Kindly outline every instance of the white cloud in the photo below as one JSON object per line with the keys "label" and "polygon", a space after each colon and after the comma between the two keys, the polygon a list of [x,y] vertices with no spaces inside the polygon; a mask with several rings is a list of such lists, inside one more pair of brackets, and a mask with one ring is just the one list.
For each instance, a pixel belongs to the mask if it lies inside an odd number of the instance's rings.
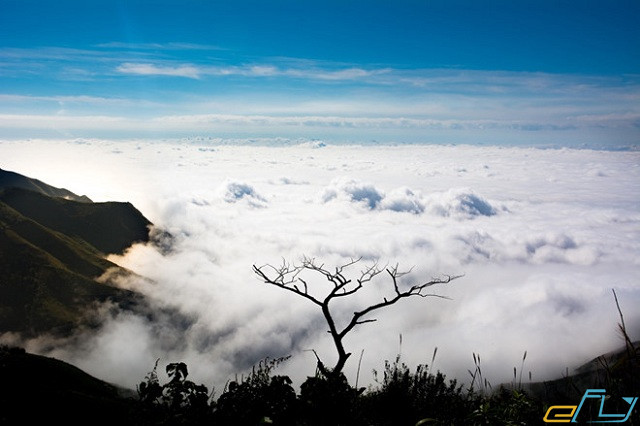
{"label": "white cloud", "polygon": [[328,187],[324,188],[320,196],[322,202],[326,203],[335,199],[345,199],[350,202],[354,202],[372,210],[377,207],[384,196],[380,191],[370,184],[364,184],[352,179],[338,178],[340,179],[334,179]]}
{"label": "white cloud", "polygon": [[160,66],[148,63],[124,63],[117,67],[117,71],[121,73],[130,74],[150,76],[163,76],[184,77],[188,78],[199,79],[201,75],[201,70],[192,65],[168,66]]}
{"label": "white cloud", "polygon": [[470,190],[466,189],[451,189],[444,193],[433,195],[428,203],[430,211],[435,214],[448,217],[458,217],[471,218],[475,216],[491,216],[496,214],[497,210],[486,200],[482,197],[477,195]]}
{"label": "white cloud", "polygon": [[381,207],[383,209],[399,212],[407,212],[419,214],[425,211],[425,202],[422,196],[419,192],[406,187],[404,188],[399,188],[395,189],[382,200]]}
{"label": "white cloud", "polygon": [[257,193],[253,186],[243,182],[240,182],[228,179],[227,181],[222,184],[220,190],[226,203],[234,203],[243,200],[247,201],[252,207],[265,207],[266,199]]}
{"label": "white cloud", "polygon": [[185,77],[198,79],[205,75],[212,76],[241,76],[254,78],[265,77],[286,77],[302,79],[336,81],[367,80],[374,77],[390,73],[391,69],[381,69],[369,70],[353,67],[338,69],[326,69],[314,67],[304,68],[284,68],[274,64],[219,65],[203,65],[183,64],[177,66],[170,62],[157,61],[153,63],[145,63],[129,62],[123,63],[116,68],[119,73],[140,75]]}
{"label": "white cloud", "polygon": [[360,182],[356,180],[347,178],[336,178],[326,187],[322,190],[319,196],[321,202],[327,203],[333,200],[341,200],[354,203],[371,210],[388,210],[398,212],[407,212],[418,214],[425,212],[438,216],[468,219],[478,216],[491,216],[496,214],[497,210],[486,200],[472,191],[467,189],[454,188],[442,193],[434,193],[424,197],[421,192],[406,187],[396,188],[387,195],[382,191],[370,184]]}
{"label": "white cloud", "polygon": [[[281,372],[292,375],[298,383],[315,368],[311,347],[329,364],[335,357],[320,313],[305,300],[261,284],[251,272],[251,265],[296,260],[303,254],[314,256],[330,267],[354,256],[415,269],[404,284],[442,274],[466,274],[463,278],[433,290],[453,300],[413,299],[379,314],[377,323],[362,325],[345,343],[356,354],[365,349],[360,382],[371,381],[369,372],[397,354],[398,333],[403,335],[402,355],[409,364],[428,362],[435,346],[439,348],[435,367],[466,382],[472,352],[481,353],[485,375],[495,384],[509,380],[525,349],[529,352],[525,368],[532,371],[534,380],[551,378],[621,344],[615,332],[618,319],[610,288],[616,287],[630,332],[640,338],[640,314],[633,309],[640,301],[640,213],[637,202],[640,197],[640,153],[461,146],[334,146],[313,149],[310,144],[282,147],[220,144],[210,151],[206,141],[179,143],[152,141],[117,142],[105,140],[55,141],[0,141],[1,166],[103,201],[111,199],[131,202],[157,225],[169,230],[175,237],[173,252],[162,254],[152,247],[139,245],[114,260],[154,281],[127,282],[148,294],[157,308],[176,307],[194,322],[183,328],[160,316],[156,323],[124,313],[114,317],[100,334],[82,336],[77,346],[60,344],[54,354],[101,376],[131,386],[143,378],[158,356],[162,362],[187,361],[194,380],[221,385],[264,356],[294,355]],[[386,283],[383,279],[370,288],[372,292],[341,307],[346,316],[355,305],[380,297]],[[354,378],[358,363],[352,360],[345,373]],[[47,348],[33,341],[31,348]],[[322,278],[312,285],[327,285]]]}
{"label": "white cloud", "polygon": [[366,79],[390,73],[393,70],[387,69],[383,69],[367,70],[360,68],[353,67],[344,69],[336,70],[308,69],[288,69],[283,71],[282,74],[293,77],[302,78],[306,78],[324,80],[332,80],[336,81],[341,80],[357,80]]}

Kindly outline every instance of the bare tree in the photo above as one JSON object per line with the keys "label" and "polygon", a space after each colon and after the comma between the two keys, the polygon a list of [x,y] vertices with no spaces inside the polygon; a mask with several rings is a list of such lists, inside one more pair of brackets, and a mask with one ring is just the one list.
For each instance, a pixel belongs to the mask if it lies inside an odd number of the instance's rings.
{"label": "bare tree", "polygon": [[[445,284],[462,276],[447,276],[433,279],[401,290],[399,279],[408,274],[411,270],[402,272],[398,270],[398,265],[391,267],[381,267],[376,263],[361,270],[355,281],[346,277],[344,273],[346,269],[360,262],[361,258],[353,259],[331,271],[322,264],[317,264],[315,259],[304,257],[299,265],[291,265],[285,261],[278,267],[268,264],[260,266],[253,265],[253,270],[265,283],[273,285],[303,297],[320,307],[326,321],[338,354],[338,359],[332,371],[333,374],[338,374],[342,371],[347,360],[351,354],[345,350],[343,342],[345,336],[357,326],[366,323],[375,322],[376,318],[365,318],[369,313],[390,306],[403,299],[413,296],[447,298],[443,296],[427,292],[428,287],[438,284]],[[349,322],[341,330],[337,325],[330,304],[333,300],[353,295],[386,270],[393,288],[392,295],[353,313]],[[319,297],[309,291],[309,283],[300,276],[304,271],[310,271],[324,276],[330,284],[328,292],[324,297]]]}

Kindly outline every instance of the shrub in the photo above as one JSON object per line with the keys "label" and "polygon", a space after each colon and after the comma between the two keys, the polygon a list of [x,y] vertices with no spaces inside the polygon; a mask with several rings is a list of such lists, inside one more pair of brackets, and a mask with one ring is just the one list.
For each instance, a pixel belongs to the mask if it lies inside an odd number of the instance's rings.
{"label": "shrub", "polygon": [[[367,413],[369,423],[383,425],[414,425],[421,421],[425,422],[450,424],[461,423],[469,405],[462,389],[462,385],[458,385],[456,380],[446,380],[446,376],[438,371],[435,375],[430,372],[427,365],[418,365],[413,374],[406,364],[401,362],[399,355],[393,363],[386,361],[382,380],[379,384],[379,388],[372,390],[364,396],[363,405],[367,408],[362,411]],[[378,374],[374,370],[374,375],[377,381]]]}
{"label": "shrub", "polygon": [[260,362],[245,379],[229,383],[227,389],[218,399],[214,414],[215,424],[230,425],[253,425],[273,423],[279,425],[294,425],[297,412],[296,394],[293,388],[291,379],[287,376],[271,376],[272,369],[289,357],[271,360],[267,359]]}
{"label": "shrub", "polygon": [[359,398],[365,388],[358,389],[351,387],[343,373],[326,369],[318,359],[318,366],[315,376],[309,378],[301,385],[300,394],[301,424],[318,426],[329,425],[354,425],[359,424],[359,414],[358,410]]}

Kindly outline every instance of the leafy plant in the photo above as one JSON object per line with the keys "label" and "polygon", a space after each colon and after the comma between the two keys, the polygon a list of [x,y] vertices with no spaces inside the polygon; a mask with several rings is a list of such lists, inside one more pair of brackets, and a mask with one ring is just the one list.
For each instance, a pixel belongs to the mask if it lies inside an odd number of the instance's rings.
{"label": "leafy plant", "polygon": [[187,365],[183,362],[167,364],[166,372],[170,379],[168,383],[160,385],[157,374],[158,359],[153,369],[138,386],[138,392],[141,405],[140,420],[142,424],[158,425],[205,424],[210,420],[212,414],[207,387],[203,385],[198,385],[187,379],[188,373]]}
{"label": "leafy plant", "polygon": [[542,404],[531,397],[522,390],[500,387],[498,391],[489,395],[477,396],[472,403],[474,408],[467,417],[465,423],[472,425],[501,425],[510,426],[536,424],[541,422],[543,410]]}

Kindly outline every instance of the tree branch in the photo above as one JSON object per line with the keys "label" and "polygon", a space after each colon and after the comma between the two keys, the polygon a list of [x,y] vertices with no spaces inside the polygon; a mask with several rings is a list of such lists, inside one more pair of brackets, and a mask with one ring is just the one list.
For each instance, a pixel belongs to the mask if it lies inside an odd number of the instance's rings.
{"label": "tree branch", "polygon": [[331,297],[341,297],[348,296],[355,293],[362,288],[364,284],[370,281],[382,272],[382,269],[378,268],[377,262],[371,266],[362,271],[360,277],[356,281],[358,285],[348,290],[342,287],[342,294],[335,291],[330,294]]}
{"label": "tree branch", "polygon": [[392,299],[383,298],[383,301],[368,307],[360,311],[354,313],[350,322],[338,335],[342,338],[353,329],[357,325],[373,321],[366,320],[359,319],[371,312],[394,304],[400,300],[411,296],[430,297],[435,297],[449,299],[448,297],[434,294],[428,294],[422,293],[422,289],[438,284],[445,284],[450,282],[455,279],[462,277],[462,275],[456,276],[451,276],[447,275],[446,278],[436,278],[422,284],[413,286],[407,291],[401,292],[398,285],[398,278],[407,274],[409,272],[397,272],[397,266],[387,270],[392,279],[396,295]]}
{"label": "tree branch", "polygon": [[[317,299],[308,293],[307,285],[304,281],[297,279],[304,284],[304,291],[300,290],[295,284],[296,280],[295,278],[300,271],[283,270],[279,270],[273,267],[272,268],[278,271],[278,276],[274,279],[269,278],[262,269],[267,265],[259,267],[253,264],[253,269],[256,274],[263,279],[264,282],[281,288],[301,296],[309,300],[317,305],[322,306],[322,302]],[[285,276],[293,273],[294,279],[285,280]]]}
{"label": "tree branch", "polygon": [[[403,291],[398,283],[400,279],[411,272],[413,268],[406,271],[399,271],[398,264],[392,267],[380,268],[377,263],[364,268],[355,282],[345,277],[344,271],[348,268],[359,262],[361,258],[351,258],[349,262],[335,268],[335,272],[331,272],[321,264],[317,264],[315,259],[304,256],[298,266],[288,264],[284,259],[280,268],[268,264],[259,267],[253,264],[254,273],[266,283],[276,286],[303,297],[320,306],[338,353],[338,360],[333,370],[334,375],[340,373],[350,355],[345,349],[343,343],[344,337],[358,325],[374,322],[378,319],[364,317],[372,312],[392,305],[405,298],[413,296],[449,299],[448,297],[432,293],[427,293],[426,289],[437,284],[445,284],[463,276],[452,276],[448,275],[411,286]],[[331,300],[352,295],[359,291],[369,282],[380,275],[384,270],[388,273],[393,286],[393,296],[383,297],[381,302],[369,306],[359,311],[354,312],[348,324],[340,332],[336,326],[334,316],[329,307]],[[332,284],[332,288],[324,298],[317,298],[309,293],[309,287],[307,281],[299,276],[303,271],[310,271],[318,273],[323,276]]]}
{"label": "tree branch", "polygon": [[366,320],[361,320],[356,322],[356,325],[362,324],[366,323],[375,322],[378,320],[376,319],[368,319]]}

